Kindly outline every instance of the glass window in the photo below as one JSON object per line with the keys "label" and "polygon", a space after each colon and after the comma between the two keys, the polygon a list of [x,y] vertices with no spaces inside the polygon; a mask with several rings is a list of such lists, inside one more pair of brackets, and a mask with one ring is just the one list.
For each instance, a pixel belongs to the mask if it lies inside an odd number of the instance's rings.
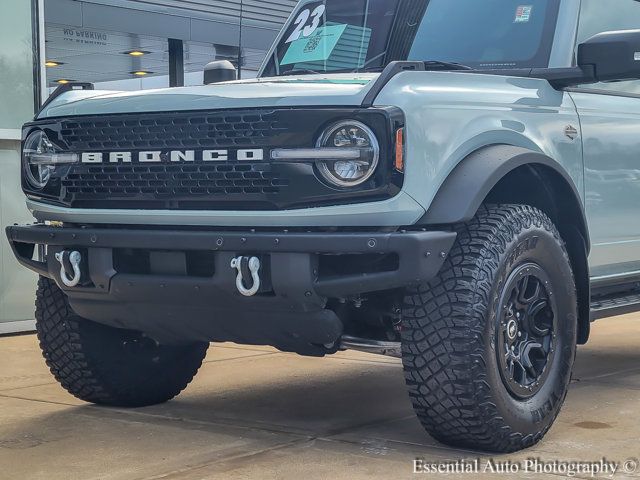
{"label": "glass window", "polygon": [[123,32],[108,31],[46,22],[45,27],[46,46],[45,51],[46,78],[43,83],[49,89],[49,93],[61,84],[73,81],[94,83],[97,89],[132,90],[168,87],[168,45],[166,39]]}
{"label": "glass window", "polygon": [[280,75],[300,71],[319,71],[326,72],[349,71],[371,68],[380,68],[383,64],[399,1],[395,0],[328,0],[303,5],[292,19],[275,50],[274,56],[264,72],[263,76]]}
{"label": "glass window", "polygon": [[0,2],[0,129],[20,129],[23,123],[33,118],[35,103],[34,92],[32,39],[31,16],[31,2],[21,1],[17,2]]}
{"label": "glass window", "polygon": [[392,60],[431,60],[461,63],[484,69],[547,67],[557,21],[559,0],[325,0],[303,5],[292,18],[264,72],[264,76],[297,73],[379,70]]}
{"label": "glass window", "polygon": [[[598,33],[610,31],[636,29],[640,28],[640,3],[636,0],[582,0],[582,4],[578,34],[578,45]],[[629,93],[640,94],[640,81],[635,81],[610,82],[584,86],[586,88],[617,93]]]}
{"label": "glass window", "polygon": [[427,11],[418,30],[415,41],[409,55],[409,60],[435,60],[461,63],[477,68],[493,69],[500,68],[514,68],[547,67],[556,24],[559,4],[556,0],[430,0]]}

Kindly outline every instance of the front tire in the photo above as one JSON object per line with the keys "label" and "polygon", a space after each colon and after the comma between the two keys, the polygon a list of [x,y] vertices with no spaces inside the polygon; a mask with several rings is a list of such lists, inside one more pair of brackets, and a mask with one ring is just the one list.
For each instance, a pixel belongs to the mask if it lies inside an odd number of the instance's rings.
{"label": "front tire", "polygon": [[41,277],[38,284],[36,303],[36,325],[38,337],[45,360],[56,380],[71,394],[84,401],[103,405],[126,407],[141,407],[165,402],[177,395],[188,385],[200,367],[207,351],[208,343],[196,343],[178,346],[161,345],[139,332],[115,328],[96,323],[77,316],[70,307],[64,294],[51,279]]}
{"label": "front tire", "polygon": [[541,440],[555,420],[566,397],[576,351],[577,299],[575,283],[566,249],[555,226],[543,212],[526,205],[485,205],[471,221],[459,227],[457,240],[438,277],[429,283],[407,290],[404,301],[402,338],[403,360],[406,381],[416,414],[427,432],[444,444],[493,452],[511,452],[532,446]]}

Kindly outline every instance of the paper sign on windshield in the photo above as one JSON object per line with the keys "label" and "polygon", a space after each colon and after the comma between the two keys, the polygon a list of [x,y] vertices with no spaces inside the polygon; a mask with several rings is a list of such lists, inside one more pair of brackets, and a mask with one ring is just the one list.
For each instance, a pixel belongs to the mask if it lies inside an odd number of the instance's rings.
{"label": "paper sign on windshield", "polygon": [[280,64],[285,65],[318,61],[327,61],[333,52],[345,31],[348,25],[343,24],[320,27],[309,37],[299,39],[292,42]]}

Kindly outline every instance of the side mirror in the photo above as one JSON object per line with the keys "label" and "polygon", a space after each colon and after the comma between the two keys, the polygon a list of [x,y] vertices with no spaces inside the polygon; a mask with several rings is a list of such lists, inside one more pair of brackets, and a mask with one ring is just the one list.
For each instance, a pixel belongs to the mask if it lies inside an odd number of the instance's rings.
{"label": "side mirror", "polygon": [[221,60],[217,61],[214,61],[207,64],[204,69],[204,84],[206,85],[228,81],[232,81],[237,79],[237,71],[233,64],[226,60]]}
{"label": "side mirror", "polygon": [[613,31],[597,34],[578,46],[578,66],[585,71],[593,70],[595,82],[631,80],[640,79],[640,30],[628,30],[624,31]]}

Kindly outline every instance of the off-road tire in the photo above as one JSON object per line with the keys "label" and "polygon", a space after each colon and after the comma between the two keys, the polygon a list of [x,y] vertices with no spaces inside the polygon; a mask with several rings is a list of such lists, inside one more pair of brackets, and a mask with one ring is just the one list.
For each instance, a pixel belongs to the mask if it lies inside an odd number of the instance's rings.
{"label": "off-road tire", "polygon": [[161,345],[138,332],[114,328],[93,322],[78,316],[71,309],[64,294],[52,280],[41,276],[38,285],[36,300],[36,325],[39,342],[46,362],[57,381],[70,393],[81,400],[102,405],[125,407],[141,407],[165,402],[179,394],[191,381],[201,365],[208,347],[208,343],[197,343],[177,346]]}
{"label": "off-road tire", "polygon": [[[405,376],[411,400],[419,420],[430,435],[442,443],[453,446],[493,452],[513,452],[533,445],[540,441],[556,419],[567,393],[576,350],[577,300],[575,283],[567,251],[554,224],[543,212],[526,205],[483,205],[472,220],[456,227],[458,238],[437,278],[415,288],[406,289],[403,308],[402,349]],[[498,331],[504,323],[500,298],[511,273],[529,262],[536,262],[548,275],[548,289],[555,299],[557,326],[554,330],[555,352],[544,368],[547,378],[531,398],[523,399],[509,391],[496,352]]]}

